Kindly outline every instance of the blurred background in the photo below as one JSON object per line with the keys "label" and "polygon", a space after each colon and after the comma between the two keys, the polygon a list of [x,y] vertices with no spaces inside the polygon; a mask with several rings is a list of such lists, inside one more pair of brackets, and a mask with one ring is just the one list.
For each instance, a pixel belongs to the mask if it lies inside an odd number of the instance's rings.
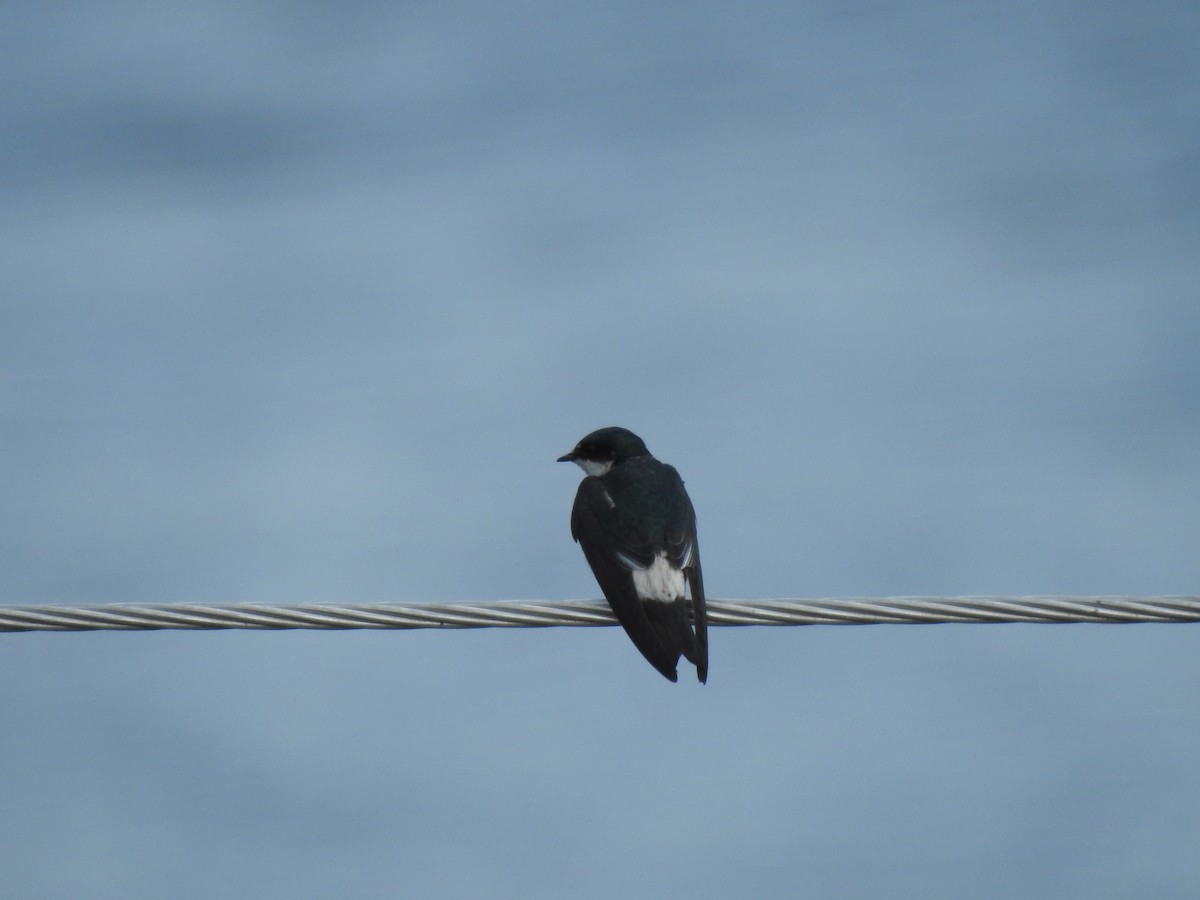
{"label": "blurred background", "polygon": [[[599,593],[567,526],[579,470],[553,461],[596,426],[624,424],[682,472],[698,511],[708,593],[719,598],[929,594],[1198,594],[1200,586],[1200,6],[1190,2],[951,4],[315,3],[6,4],[0,46],[0,603],[349,602],[589,598]],[[0,864],[7,896],[26,898],[397,897],[1194,897],[1200,890],[1200,634],[1191,626],[1010,626],[714,628],[710,684],[666,683],[617,629],[261,633],[23,634],[0,636]]]}

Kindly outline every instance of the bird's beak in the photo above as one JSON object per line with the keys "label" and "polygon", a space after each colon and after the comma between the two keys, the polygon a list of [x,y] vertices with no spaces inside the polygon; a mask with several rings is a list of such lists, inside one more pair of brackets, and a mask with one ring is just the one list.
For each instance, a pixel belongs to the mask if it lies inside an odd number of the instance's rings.
{"label": "bird's beak", "polygon": [[574,453],[573,451],[560,457],[556,461],[560,462],[567,461],[575,461]]}

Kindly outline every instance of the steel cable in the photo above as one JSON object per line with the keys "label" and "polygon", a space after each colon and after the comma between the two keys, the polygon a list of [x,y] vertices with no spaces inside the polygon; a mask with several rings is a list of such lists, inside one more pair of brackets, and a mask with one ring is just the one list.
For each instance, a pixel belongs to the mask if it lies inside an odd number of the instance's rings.
{"label": "steel cable", "polygon": [[[0,606],[0,632],[118,630],[201,629],[376,629],[595,626],[616,624],[610,609],[603,600],[542,601],[339,604],[156,604],[34,605]],[[1081,623],[1200,622],[1200,596],[1030,596],[1026,597],[912,597],[744,600],[708,600],[708,623],[721,626],[754,625],[992,623]]]}

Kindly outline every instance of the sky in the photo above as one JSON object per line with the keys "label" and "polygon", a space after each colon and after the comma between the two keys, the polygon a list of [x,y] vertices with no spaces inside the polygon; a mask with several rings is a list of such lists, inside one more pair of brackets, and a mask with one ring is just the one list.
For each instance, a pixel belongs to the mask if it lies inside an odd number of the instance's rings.
{"label": "sky", "polygon": [[[596,598],[599,593],[567,525],[579,470],[553,461],[594,427],[623,424],[681,472],[697,510],[707,590],[715,598],[1058,594],[1197,594],[1200,576],[1200,8],[1185,2],[950,4],[458,4],[119,3],[10,6],[0,50],[0,604],[416,602]],[[0,863],[11,895],[26,898],[391,897],[1191,897],[1200,890],[1194,843],[1200,821],[1200,658],[1194,626],[714,627],[709,684],[666,683],[615,628],[381,632],[14,634],[0,637]]]}

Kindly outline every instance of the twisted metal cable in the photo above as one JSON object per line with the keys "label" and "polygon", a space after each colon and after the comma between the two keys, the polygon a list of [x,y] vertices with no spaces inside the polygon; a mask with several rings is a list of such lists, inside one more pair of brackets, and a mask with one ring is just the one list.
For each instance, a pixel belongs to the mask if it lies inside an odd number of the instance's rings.
{"label": "twisted metal cable", "polygon": [[[0,632],[186,629],[376,629],[581,626],[614,625],[616,620],[605,601],[508,601],[488,603],[453,602],[420,604],[229,604],[225,605],[139,604],[0,606]],[[917,597],[743,600],[708,600],[708,622],[713,625],[919,624],[950,623],[1115,623],[1200,621],[1200,596],[1108,597],[1037,596],[1033,597]]]}

